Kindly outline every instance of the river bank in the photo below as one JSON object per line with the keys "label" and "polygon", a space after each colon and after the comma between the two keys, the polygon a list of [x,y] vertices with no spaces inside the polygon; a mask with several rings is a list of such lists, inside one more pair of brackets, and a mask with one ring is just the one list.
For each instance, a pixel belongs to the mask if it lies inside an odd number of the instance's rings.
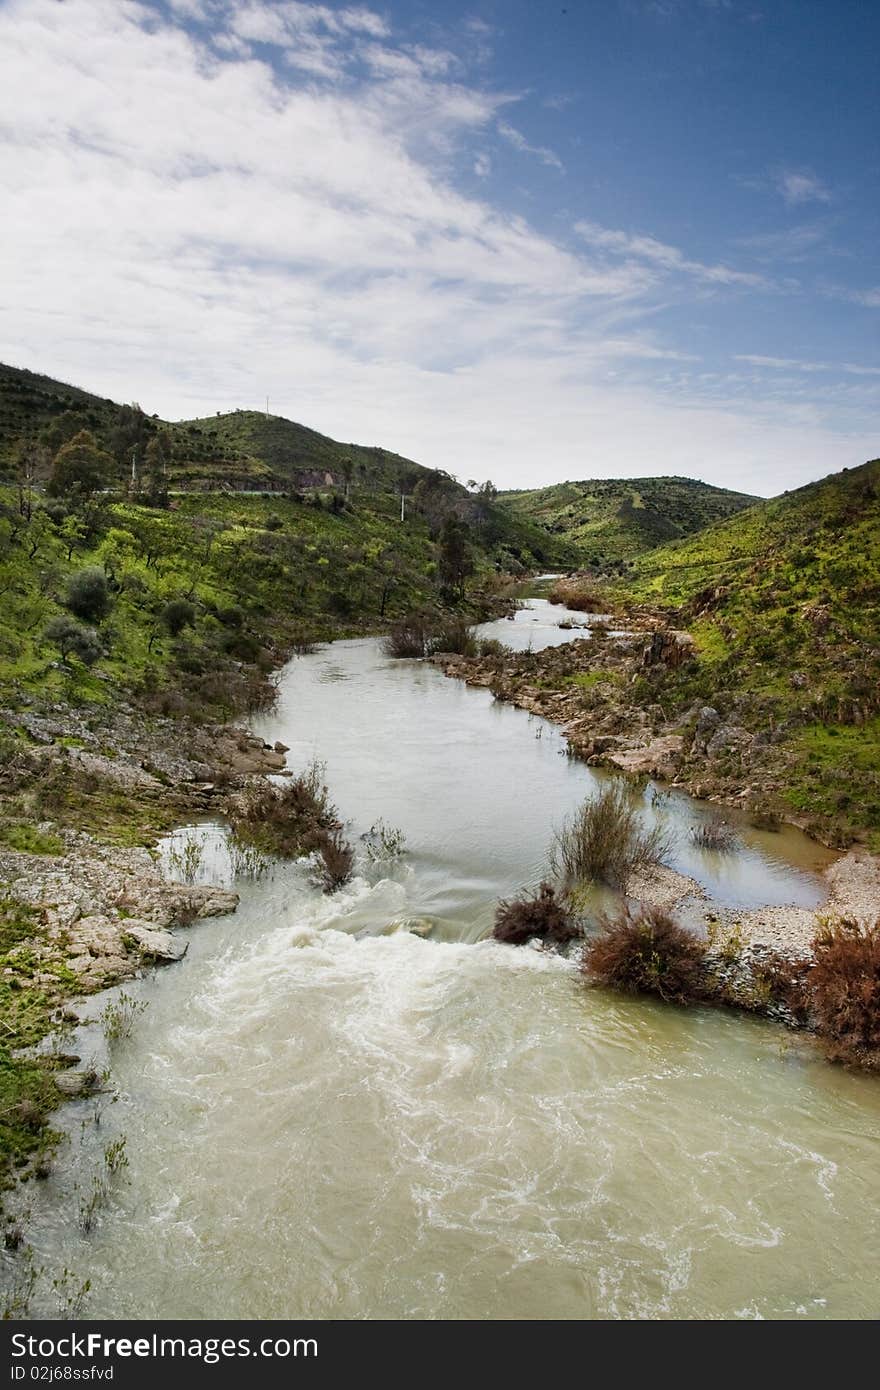
{"label": "river bank", "polygon": [[99,1083],[90,1062],[46,1042],[75,1021],[84,998],[141,976],[145,970],[182,959],[188,945],[179,930],[198,920],[235,911],[237,892],[190,882],[184,862],[169,877],[151,847],[159,835],[183,821],[223,814],[230,797],[284,769],[285,755],[238,725],[200,725],[183,719],[152,718],[128,703],[74,707],[32,699],[24,709],[0,711],[0,722],[13,733],[0,774],[0,886],[0,1028],[9,1054],[0,1079],[0,1185],[43,1172],[57,1137],[51,1127],[52,1111],[66,1098],[86,1094]]}

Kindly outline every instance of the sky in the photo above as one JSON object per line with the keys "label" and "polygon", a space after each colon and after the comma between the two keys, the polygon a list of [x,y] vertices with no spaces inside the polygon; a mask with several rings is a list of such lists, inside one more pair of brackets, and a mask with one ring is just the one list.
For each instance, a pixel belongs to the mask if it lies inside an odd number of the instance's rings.
{"label": "sky", "polygon": [[456,475],[518,488],[577,478],[676,474],[768,496],[880,454],[880,261],[876,79],[880,7],[857,0],[577,0],[537,5],[533,0],[403,0],[380,6],[251,0],[0,0],[0,358],[174,419],[244,408],[270,409],[344,441],[380,445]]}

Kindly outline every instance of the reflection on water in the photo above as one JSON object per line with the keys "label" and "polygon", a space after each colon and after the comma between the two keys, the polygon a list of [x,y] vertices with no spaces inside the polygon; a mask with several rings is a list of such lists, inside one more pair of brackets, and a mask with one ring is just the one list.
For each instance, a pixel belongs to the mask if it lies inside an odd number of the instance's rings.
{"label": "reflection on water", "polygon": [[550,603],[544,598],[536,597],[531,599],[511,617],[495,620],[479,625],[476,629],[476,635],[481,638],[488,638],[502,642],[516,652],[542,649],[589,638],[591,622],[600,622],[608,628],[611,620],[610,615],[588,614]]}
{"label": "reflection on water", "polygon": [[[294,769],[318,755],[360,853],[358,878],[330,899],[311,888],[306,865],[283,864],[261,882],[242,881],[239,914],[195,928],[186,961],[133,988],[151,1005],[113,1059],[120,1099],[106,1120],[128,1136],[129,1178],[88,1240],[77,1231],[73,1185],[78,1179],[80,1106],[72,1109],[70,1159],[34,1194],[36,1258],[92,1277],[91,1316],[293,1318],[871,1317],[879,1312],[873,1270],[880,1229],[874,1193],[880,1086],[828,1067],[807,1046],[769,1024],[706,1010],[678,1010],[583,989],[574,968],[550,954],[483,941],[496,899],[543,873],[550,830],[597,783],[597,774],[565,757],[558,731],[420,664],[388,662],[374,642],[353,642],[292,661],[282,681],[280,708],[257,731],[288,744]],[[815,901],[820,853],[803,836],[764,836],[743,826],[743,853],[714,860],[691,846],[687,830],[701,809],[684,797],[650,799],[645,813],[662,817],[677,836],[676,862],[729,901]],[[380,816],[405,830],[409,854],[385,865],[367,863],[361,837]],[[223,829],[204,825],[206,873],[222,865]]]}

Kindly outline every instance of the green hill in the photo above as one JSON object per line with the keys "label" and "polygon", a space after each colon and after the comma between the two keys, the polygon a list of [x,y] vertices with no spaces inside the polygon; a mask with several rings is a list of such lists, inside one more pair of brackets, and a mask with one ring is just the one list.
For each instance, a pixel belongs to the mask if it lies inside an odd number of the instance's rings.
{"label": "green hill", "polygon": [[79,430],[86,428],[115,459],[117,484],[129,486],[133,458],[140,481],[149,440],[160,433],[170,444],[166,483],[172,493],[263,493],[305,497],[343,495],[347,504],[376,507],[393,514],[392,499],[404,492],[410,499],[421,483],[416,505],[433,532],[449,511],[472,528],[473,545],[493,567],[513,570],[575,565],[578,553],[564,538],[551,536],[542,526],[469,492],[446,473],[426,467],[381,447],[341,443],[296,422],[255,411],[237,410],[192,420],[170,421],[27,370],[0,364],[0,481],[13,482],[19,472],[23,448],[30,448],[38,483],[45,482],[55,449]]}
{"label": "green hill", "polygon": [[[168,474],[172,486],[187,490],[208,490],[225,486],[233,490],[281,490],[344,485],[348,476],[351,485],[392,491],[401,479],[412,480],[433,471],[384,449],[340,443],[293,421],[255,411],[238,410],[204,418],[172,422],[140,412],[142,441],[161,430],[169,436],[173,450]],[[119,455],[120,478],[128,475],[131,459],[119,434],[131,408],[30,371],[0,364],[0,468],[12,468],[22,439],[42,440],[61,422],[90,430],[104,447]]]}
{"label": "green hill", "polygon": [[691,533],[753,505],[756,498],[679,476],[650,478],[570,481],[535,490],[503,493],[499,499],[501,506],[513,515],[538,524],[576,547],[580,562],[598,570],[635,557],[659,545]]}
{"label": "green hill", "polygon": [[737,718],[788,748],[792,757],[783,798],[800,812],[853,827],[880,830],[880,460],[874,460],[765,502],[693,536],[640,556],[626,581],[626,597],[671,607],[678,625],[690,629],[697,642],[698,666],[669,677],[683,698],[719,698],[737,709]]}

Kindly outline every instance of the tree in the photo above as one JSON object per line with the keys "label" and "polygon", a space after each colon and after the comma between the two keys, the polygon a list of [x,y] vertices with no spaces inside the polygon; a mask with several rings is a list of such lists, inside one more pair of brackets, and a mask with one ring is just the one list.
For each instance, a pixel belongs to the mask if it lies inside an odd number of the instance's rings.
{"label": "tree", "polygon": [[137,403],[121,405],[110,436],[111,447],[117,463],[123,469],[130,469],[133,459],[137,469],[142,466],[150,430],[150,424],[148,418]]}
{"label": "tree", "polygon": [[89,567],[73,575],[69,580],[64,605],[81,618],[98,622],[108,614],[111,604],[110,594],[106,576],[102,570],[96,567]]}
{"label": "tree", "polygon": [[67,615],[58,615],[50,621],[44,631],[44,639],[57,646],[61,653],[63,661],[67,664],[70,655],[75,653],[85,665],[92,665],[102,654],[101,643],[94,629],[83,626]]}
{"label": "tree", "polygon": [[340,471],[342,474],[344,482],[344,497],[347,502],[349,499],[351,485],[354,472],[354,462],[350,457],[344,457],[340,463]]}
{"label": "tree", "polygon": [[477,490],[475,502],[475,515],[478,525],[483,525],[490,518],[492,505],[497,498],[497,490],[492,480],[488,480]]}
{"label": "tree", "polygon": [[145,465],[147,473],[147,504],[153,507],[168,508],[168,488],[167,469],[172,457],[172,440],[166,431],[160,431],[147,444],[145,454]]}
{"label": "tree", "polygon": [[87,430],[89,422],[81,411],[75,411],[67,410],[57,416],[43,428],[40,434],[40,442],[46,449],[50,455],[54,457],[62,447],[68,443],[79,433]]}
{"label": "tree", "polygon": [[113,475],[114,463],[112,456],[101,449],[90,432],[82,430],[67,443],[61,447],[55,457],[47,490],[51,495],[78,498],[87,498],[108,485]]}
{"label": "tree", "polygon": [[193,604],[186,599],[176,599],[166,604],[160,616],[161,621],[171,636],[179,636],[185,627],[195,625],[196,612]]}
{"label": "tree", "polygon": [[474,573],[474,564],[467,538],[467,528],[456,516],[451,515],[444,521],[439,538],[439,577],[441,589],[460,598],[463,596],[465,580]]}

